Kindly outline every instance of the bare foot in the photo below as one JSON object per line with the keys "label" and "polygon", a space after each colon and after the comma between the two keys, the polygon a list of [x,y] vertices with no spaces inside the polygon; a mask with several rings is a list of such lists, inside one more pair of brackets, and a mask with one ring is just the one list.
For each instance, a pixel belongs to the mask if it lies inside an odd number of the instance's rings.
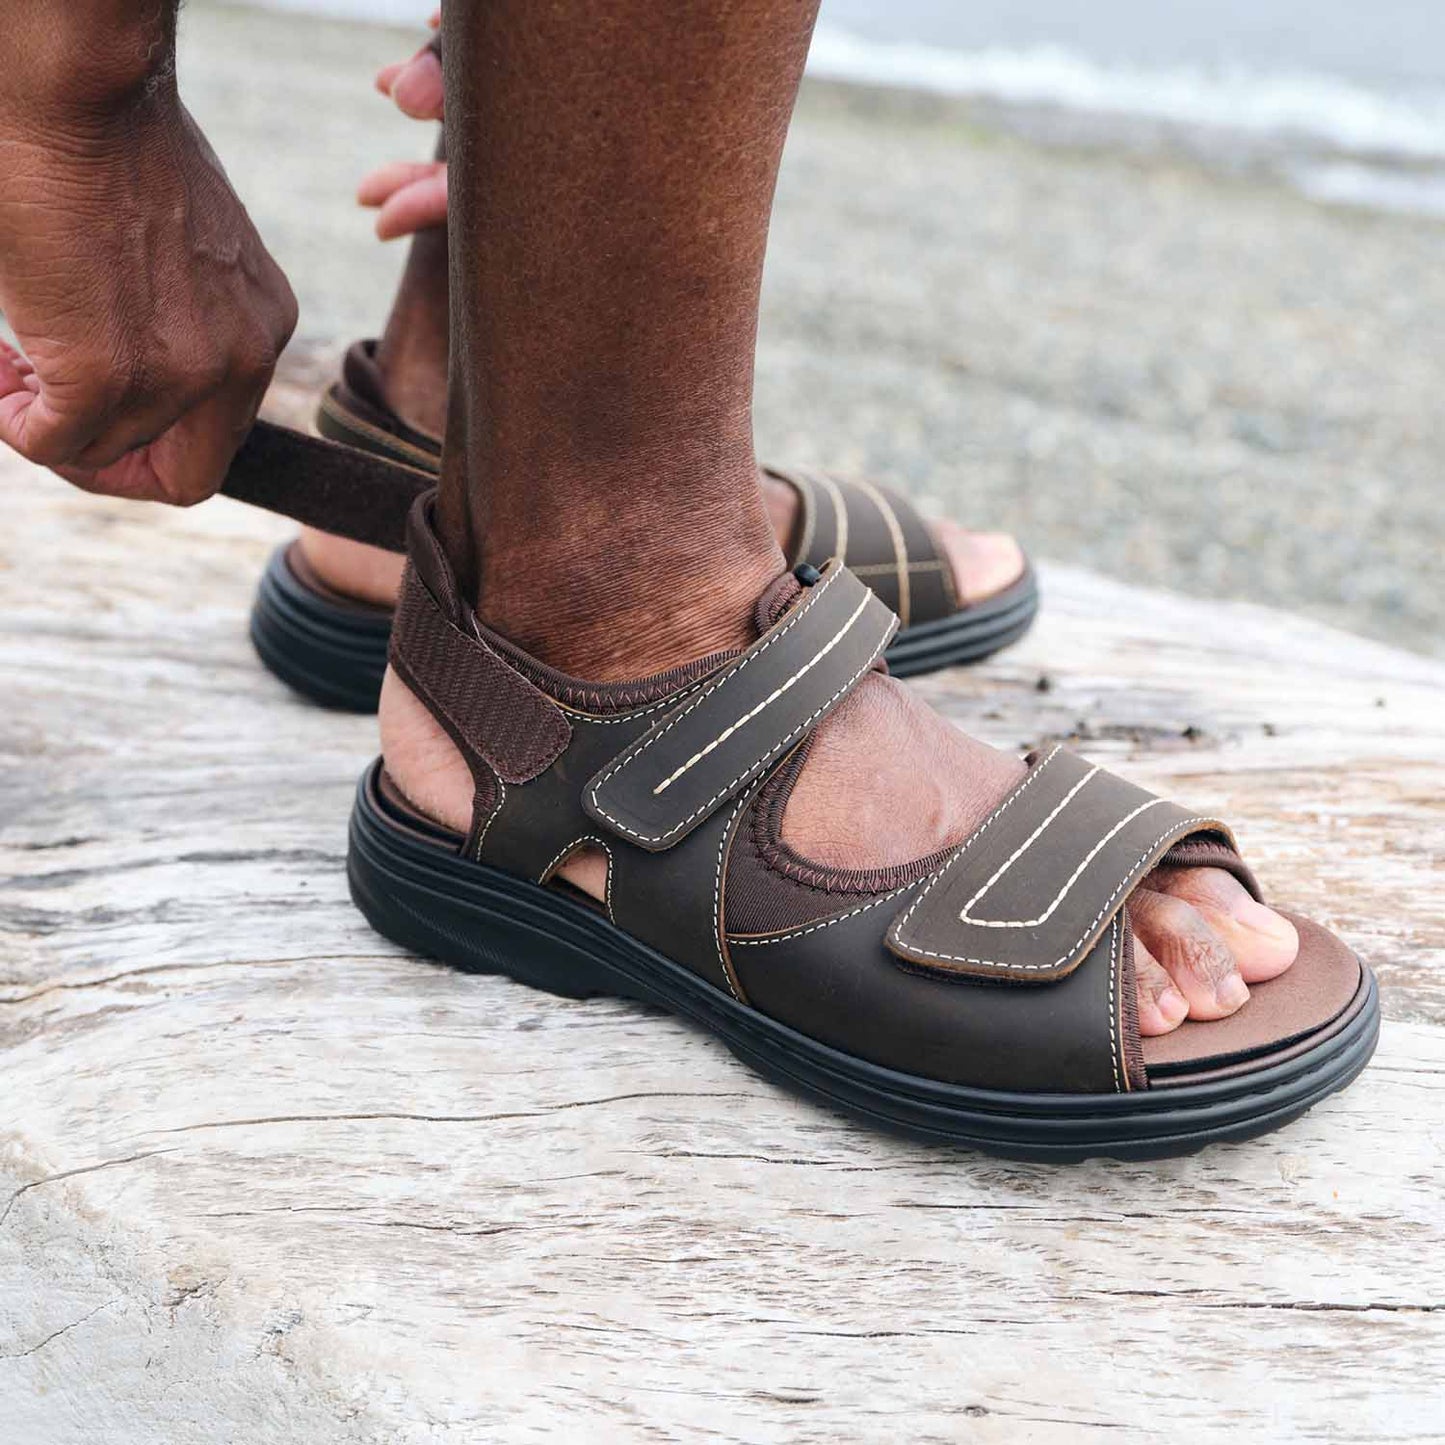
{"label": "bare foot", "polygon": [[[783,815],[782,838],[796,853],[831,868],[870,868],[907,863],[961,842],[1023,774],[1023,762],[964,736],[896,680],[871,674],[837,712],[822,725]],[[1135,936],[1139,1027],[1144,1036],[1167,1033],[1188,1017],[1207,1021],[1232,1014],[1246,1001],[1249,984],[1272,978],[1291,966],[1299,946],[1294,928],[1286,919],[1254,901],[1234,877],[1216,868],[1159,868],[1136,890],[1128,909]],[[383,688],[379,718],[387,771],[417,808],[459,832],[468,827],[473,790],[469,772],[448,737],[390,670]],[[606,888],[606,864],[598,856],[578,855],[561,870],[569,882],[600,900]]]}

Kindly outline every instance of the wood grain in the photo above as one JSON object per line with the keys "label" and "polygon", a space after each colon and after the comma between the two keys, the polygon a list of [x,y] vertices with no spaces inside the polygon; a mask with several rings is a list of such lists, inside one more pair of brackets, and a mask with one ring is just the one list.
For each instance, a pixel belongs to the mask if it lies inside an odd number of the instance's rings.
{"label": "wood grain", "polygon": [[779,1093],[693,1029],[626,1003],[561,1001],[500,980],[459,976],[400,954],[370,933],[347,902],[342,867],[348,795],[374,747],[373,723],[305,707],[258,668],[244,634],[251,585],[282,524],[222,502],[185,514],[96,502],[8,458],[0,461],[0,755],[0,1439],[17,1445],[590,1440],[894,1441],[1440,1440],[1445,1414],[1445,886],[1445,667],[1274,613],[1191,602],[1049,567],[1045,620],[1027,644],[990,666],[921,684],[959,723],[1010,746],[1069,736],[1110,765],[1232,818],[1274,894],[1334,923],[1381,972],[1387,1020],[1377,1061],[1355,1088],[1273,1137],[1162,1165],[1017,1166],[876,1136]]}

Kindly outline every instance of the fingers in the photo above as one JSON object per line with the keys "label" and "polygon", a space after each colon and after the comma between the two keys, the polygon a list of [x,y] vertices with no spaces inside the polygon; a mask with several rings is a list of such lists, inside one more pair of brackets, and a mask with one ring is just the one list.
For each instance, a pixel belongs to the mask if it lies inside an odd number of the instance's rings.
{"label": "fingers", "polygon": [[253,393],[250,389],[225,388],[189,410],[153,440],[129,450],[103,467],[70,466],[55,469],[67,480],[87,491],[131,499],[162,501],[173,505],[190,506],[212,495],[221,483],[236,451],[252,425],[264,389]]}
{"label": "fingers", "polygon": [[1200,867],[1159,869],[1146,882],[1149,887],[1181,899],[1193,906],[1229,949],[1245,982],[1251,985],[1275,977],[1290,967],[1299,952],[1298,932],[1286,918],[1253,899],[1237,878],[1221,869]]}
{"label": "fingers", "polygon": [[444,89],[442,65],[434,49],[428,46],[419,51],[410,61],[385,66],[376,76],[376,86],[381,93],[389,96],[404,114],[419,120],[440,121],[444,114]]}
{"label": "fingers", "polygon": [[1248,998],[1248,990],[1228,946],[1190,903],[1170,895],[1140,888],[1131,897],[1127,910],[1137,940],[1163,968],[1188,1003],[1189,1017],[1202,1020],[1219,1019],[1235,1012]]}
{"label": "fingers", "polygon": [[1168,1033],[1178,1026],[1188,1014],[1188,1003],[1165,970],[1136,936],[1134,954],[1140,1036],[1148,1037]]}
{"label": "fingers", "polygon": [[380,239],[389,240],[446,224],[448,175],[445,161],[424,163],[399,163],[385,167],[365,178],[358,192],[358,199],[363,206],[380,207],[375,229]]}

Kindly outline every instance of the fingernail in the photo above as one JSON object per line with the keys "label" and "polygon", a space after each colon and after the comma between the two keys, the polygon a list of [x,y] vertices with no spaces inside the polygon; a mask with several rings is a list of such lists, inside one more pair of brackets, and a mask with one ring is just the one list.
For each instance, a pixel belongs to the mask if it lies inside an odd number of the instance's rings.
{"label": "fingernail", "polygon": [[1235,971],[1222,978],[1216,989],[1216,997],[1221,1007],[1233,1011],[1242,1006],[1249,998],[1249,990],[1241,975]]}
{"label": "fingernail", "polygon": [[1158,998],[1157,1005],[1161,1014],[1167,1023],[1172,1027],[1182,1022],[1188,1011],[1187,1001],[1177,988],[1170,986]]}

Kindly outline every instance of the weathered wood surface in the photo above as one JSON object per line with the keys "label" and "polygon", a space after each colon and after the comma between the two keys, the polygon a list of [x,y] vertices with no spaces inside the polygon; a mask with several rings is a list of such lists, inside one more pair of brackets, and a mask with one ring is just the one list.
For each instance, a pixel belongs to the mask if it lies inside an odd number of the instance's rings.
{"label": "weathered wood surface", "polygon": [[1445,666],[1239,605],[1213,608],[1049,568],[1046,618],[1027,644],[987,668],[922,684],[960,723],[1010,745],[1071,733],[1107,762],[1234,818],[1276,893],[1335,923],[1381,971],[1388,1019],[1377,1060],[1358,1086],[1272,1138],[1158,1166],[1021,1167],[878,1137],[779,1093],[692,1029],[625,1003],[568,1003],[498,980],[458,976],[401,955],[371,934],[347,902],[342,867],[348,794],[374,747],[373,723],[304,707],[258,668],[245,637],[245,612],[257,566],[286,526],[224,502],[185,515],[97,502],[11,460],[0,460],[0,753],[0,1441],[21,1445],[584,1440],[991,1441],[1427,1440],[1445,1430],[1445,746]]}

